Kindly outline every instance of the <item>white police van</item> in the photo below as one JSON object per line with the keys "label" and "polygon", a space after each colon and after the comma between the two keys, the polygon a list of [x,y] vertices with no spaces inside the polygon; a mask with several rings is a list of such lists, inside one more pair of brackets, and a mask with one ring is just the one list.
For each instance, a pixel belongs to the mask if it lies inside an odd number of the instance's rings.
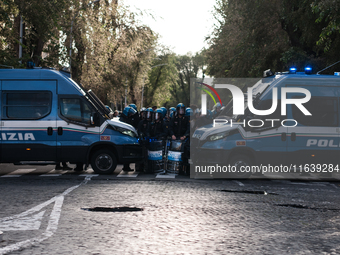
{"label": "white police van", "polygon": [[57,162],[83,163],[90,164],[95,172],[101,174],[109,174],[114,171],[118,163],[129,163],[136,162],[142,159],[142,150],[139,144],[136,130],[130,125],[117,121],[111,121],[110,112],[91,90],[86,92],[83,88],[61,72],[48,69],[0,69],[0,76],[0,162],[4,163],[29,164],[53,164]]}
{"label": "white police van", "polygon": [[[340,77],[336,75],[326,75],[310,74],[310,69],[303,73],[297,72],[295,68],[287,72],[268,75],[268,70],[265,77],[253,86],[253,93],[252,97],[254,107],[259,110],[265,110],[270,109],[273,103],[273,89],[277,88],[278,93],[276,110],[269,115],[261,116],[254,114],[247,107],[243,116],[227,116],[230,112],[230,107],[226,107],[212,124],[196,129],[192,134],[191,157],[196,165],[207,164],[213,165],[217,163],[234,166],[270,164],[275,165],[288,165],[293,168],[313,164],[327,164],[326,169],[330,166],[336,168],[340,162],[340,112],[339,107],[340,99]],[[282,88],[302,88],[310,92],[310,99],[302,105],[308,110],[311,115],[305,115],[298,106],[292,103],[283,104],[287,112],[282,116],[281,107],[282,103],[281,92]],[[307,96],[297,92],[291,92],[286,94],[288,100],[303,98]],[[250,177],[249,171],[233,175],[237,177]]]}

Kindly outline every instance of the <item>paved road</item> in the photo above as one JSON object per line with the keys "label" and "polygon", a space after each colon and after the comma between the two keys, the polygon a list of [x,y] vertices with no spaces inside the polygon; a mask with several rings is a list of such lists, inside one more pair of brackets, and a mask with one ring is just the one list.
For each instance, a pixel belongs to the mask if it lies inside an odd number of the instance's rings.
{"label": "paved road", "polygon": [[[72,171],[61,175],[42,176],[33,172],[51,172],[47,167],[39,167],[28,174],[0,178],[1,195],[0,200],[0,228],[3,232],[0,248],[0,254],[185,254],[340,254],[339,238],[340,232],[340,182],[309,182],[278,180],[197,180],[186,177],[178,177],[174,179],[161,179],[141,174],[137,177],[97,176],[90,172],[80,174]],[[102,210],[113,209],[117,212],[89,211],[95,207]],[[8,165],[7,174],[17,170]],[[1,165],[2,177],[5,172],[5,166]],[[130,208],[141,211],[126,211]],[[24,169],[33,169],[27,165]]]}

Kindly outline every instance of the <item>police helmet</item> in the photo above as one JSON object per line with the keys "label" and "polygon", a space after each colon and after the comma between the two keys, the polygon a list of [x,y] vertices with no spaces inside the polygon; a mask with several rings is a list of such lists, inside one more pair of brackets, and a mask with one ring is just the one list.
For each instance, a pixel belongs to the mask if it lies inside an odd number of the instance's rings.
{"label": "police helmet", "polygon": [[141,107],[140,113],[140,117],[142,120],[146,118],[146,110],[147,110],[144,106],[142,109]]}
{"label": "police helmet", "polygon": [[214,113],[215,112],[219,112],[224,105],[219,102],[215,104],[213,108]]}
{"label": "police helmet", "polygon": [[128,106],[126,107],[125,107],[122,113],[124,116],[128,117],[129,115],[129,111],[131,108],[132,107]]}
{"label": "police helmet", "polygon": [[134,108],[130,107],[130,108],[128,112],[128,117],[135,115],[137,112]]}
{"label": "police helmet", "polygon": [[173,117],[175,112],[176,112],[176,108],[174,107],[170,107],[169,110],[169,116],[172,118]]}
{"label": "police helmet", "polygon": [[193,116],[193,111],[189,106],[187,109],[186,107],[185,116],[190,117],[188,116]]}
{"label": "police helmet", "polygon": [[151,107],[147,109],[146,112],[146,116],[145,116],[147,120],[151,121],[154,113],[153,109]]}
{"label": "police helmet", "polygon": [[186,114],[185,113],[185,105],[183,103],[179,103],[176,108],[176,110],[177,114],[182,115]]}
{"label": "police helmet", "polygon": [[157,109],[156,110],[154,116],[154,120],[161,120],[163,117],[163,110],[159,108]]}
{"label": "police helmet", "polygon": [[167,114],[167,109],[164,107],[159,108],[163,111],[163,119]]}
{"label": "police helmet", "polygon": [[137,111],[137,106],[134,104],[130,104],[128,105]]}

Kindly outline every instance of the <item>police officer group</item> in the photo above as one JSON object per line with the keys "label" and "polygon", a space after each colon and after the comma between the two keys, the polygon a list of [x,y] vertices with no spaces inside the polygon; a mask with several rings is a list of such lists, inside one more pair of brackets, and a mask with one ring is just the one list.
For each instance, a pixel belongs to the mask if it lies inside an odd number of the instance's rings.
{"label": "police officer group", "polygon": [[[181,148],[182,156],[181,162],[179,169],[179,174],[189,175],[189,171],[188,160],[190,153],[189,139],[190,135],[190,118],[193,114],[192,108],[186,108],[183,103],[179,103],[176,108],[174,107],[169,108],[169,112],[164,106],[155,110],[150,107],[148,108],[142,108],[139,113],[135,104],[130,104],[129,106],[125,107],[120,117],[120,121],[127,123],[135,127],[139,135],[140,143],[144,146],[145,150],[143,151],[147,151],[150,141],[154,140],[163,141],[163,146],[169,148],[169,144],[176,141],[182,144]],[[148,160],[145,160],[144,163],[136,164],[136,168],[139,167],[138,171],[147,171],[144,164]],[[123,168],[124,171],[133,171],[129,166],[129,164],[125,164]],[[146,159],[147,155],[145,155]]]}

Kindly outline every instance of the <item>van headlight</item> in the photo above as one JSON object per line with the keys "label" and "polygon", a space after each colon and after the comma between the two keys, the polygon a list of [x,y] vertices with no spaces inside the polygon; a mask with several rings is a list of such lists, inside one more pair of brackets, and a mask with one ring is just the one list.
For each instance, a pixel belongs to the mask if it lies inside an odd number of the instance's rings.
{"label": "van headlight", "polygon": [[202,135],[203,134],[198,134],[194,133],[192,136],[192,138],[200,139]]}
{"label": "van headlight", "polygon": [[228,136],[229,132],[223,132],[219,133],[212,135],[208,137],[208,140],[213,141],[219,140],[224,138]]}
{"label": "van headlight", "polygon": [[119,132],[125,135],[127,135],[131,137],[138,137],[136,136],[138,135],[131,130],[120,127],[114,126],[113,127],[114,130]]}

